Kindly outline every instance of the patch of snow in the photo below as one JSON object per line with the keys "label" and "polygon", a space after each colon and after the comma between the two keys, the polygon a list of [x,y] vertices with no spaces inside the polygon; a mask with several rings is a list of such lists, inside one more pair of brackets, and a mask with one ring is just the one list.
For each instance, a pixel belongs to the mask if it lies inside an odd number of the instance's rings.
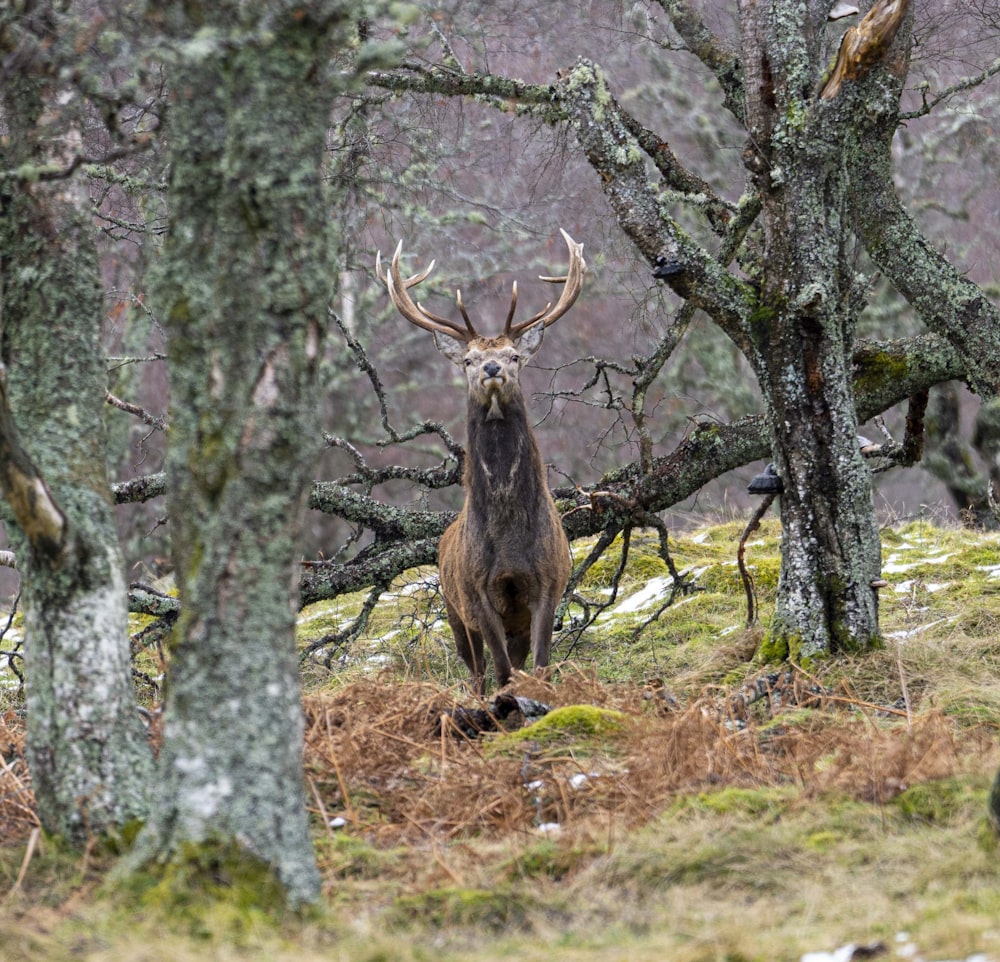
{"label": "patch of snow", "polygon": [[[329,610],[322,610],[306,615],[301,615],[296,619],[296,624],[300,626],[315,620],[329,617],[331,613]],[[354,618],[350,618],[338,624],[334,630],[339,632],[344,630],[350,626],[353,622]]]}
{"label": "patch of snow", "polygon": [[[922,583],[921,587],[925,590],[930,593],[936,592],[951,587],[953,583],[947,582],[942,583]],[[915,583],[914,580],[910,579],[898,583],[893,586],[894,593],[906,593],[912,590]]]}
{"label": "patch of snow", "polygon": [[[651,606],[660,601],[665,593],[673,584],[672,576],[660,576],[650,580],[643,588],[626,598],[609,612],[605,613],[605,617],[610,617],[633,613]],[[695,580],[711,567],[706,565],[691,571],[689,575],[690,580]],[[674,603],[679,605],[693,598],[692,596]]]}
{"label": "patch of snow", "polygon": [[851,962],[859,946],[852,943],[848,943],[832,952],[811,952],[807,953],[801,957],[801,962]]}
{"label": "patch of snow", "polygon": [[892,632],[887,633],[887,637],[902,640],[911,637],[938,625],[954,621],[958,618],[957,614],[944,618],[938,619],[929,623],[923,624],[911,629]]}
{"label": "patch of snow", "polygon": [[923,564],[943,564],[951,558],[955,556],[956,552],[949,552],[943,554],[926,556],[919,561],[906,563],[901,563],[895,560],[896,556],[892,555],[883,566],[883,573],[900,573],[906,571]]}
{"label": "patch of snow", "polygon": [[996,565],[976,566],[976,570],[987,572],[988,579],[993,579],[1000,578],[1000,564]]}
{"label": "patch of snow", "polygon": [[537,826],[537,833],[548,836],[552,836],[560,834],[561,830],[561,824],[554,822],[550,822],[546,823],[543,823]]}
{"label": "patch of snow", "polygon": [[708,540],[709,536],[709,532],[707,530],[698,533],[690,538],[691,543],[698,544],[703,544]]}
{"label": "patch of snow", "polygon": [[330,818],[328,822],[329,827],[336,829],[344,828],[348,825],[347,819],[341,816],[335,816],[337,817]]}
{"label": "patch of snow", "polygon": [[660,576],[650,580],[641,590],[631,595],[615,607],[609,614],[616,615],[634,612],[650,606],[662,596],[665,591],[673,584],[672,576]]}
{"label": "patch of snow", "polygon": [[433,590],[439,583],[439,578],[435,575],[429,575],[427,578],[404,585],[397,592],[386,593],[383,597],[386,599],[391,600],[419,593],[424,591]]}

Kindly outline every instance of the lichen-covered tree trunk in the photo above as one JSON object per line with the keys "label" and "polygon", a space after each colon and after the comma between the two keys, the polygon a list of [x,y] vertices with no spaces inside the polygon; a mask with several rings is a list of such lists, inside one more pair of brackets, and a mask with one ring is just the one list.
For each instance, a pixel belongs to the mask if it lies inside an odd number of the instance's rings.
{"label": "lichen-covered tree trunk", "polygon": [[187,5],[169,5],[166,22],[177,38],[170,74],[170,223],[156,297],[169,334],[171,426],[167,462],[173,559],[182,607],[172,648],[162,756],[162,796],[139,848],[139,857],[167,861],[182,856],[189,842],[235,844],[273,868],[293,903],[316,898],[319,886],[305,809],[301,751],[302,721],[294,640],[294,606],[300,535],[308,483],[315,458],[314,390],[324,339],[332,273],[330,207],[324,194],[322,172],[331,91],[325,80],[331,55],[342,42],[350,6],[331,4],[269,4],[266,12],[234,2],[205,7],[198,22]]}
{"label": "lichen-covered tree trunk", "polygon": [[853,290],[855,275],[845,253],[853,232],[848,216],[848,154],[855,108],[861,95],[853,89],[836,99],[820,99],[822,43],[829,3],[798,4],[785,2],[757,3],[743,2],[746,121],[755,156],[751,160],[761,198],[764,235],[763,272],[759,301],[749,325],[753,350],[747,352],[761,383],[776,465],[785,487],[780,501],[783,533],[781,578],[768,645],[770,652],[804,659],[830,651],[863,649],[878,638],[877,580],[880,569],[880,545],[868,471],[860,452],[850,366],[856,313],[863,302]]}
{"label": "lichen-covered tree trunk", "polygon": [[146,816],[154,761],[136,707],[129,655],[126,589],[106,470],[105,433],[102,420],[106,375],[99,337],[102,312],[96,253],[83,213],[86,196],[70,179],[39,183],[30,171],[57,168],[64,159],[54,146],[56,136],[74,139],[52,116],[40,122],[53,90],[33,76],[27,60],[22,76],[5,75],[2,100],[6,134],[0,150],[0,170],[20,169],[24,179],[7,179],[0,187],[0,370],[0,484],[10,509],[4,518],[17,552],[23,585],[28,759],[41,822],[47,830],[78,842]]}

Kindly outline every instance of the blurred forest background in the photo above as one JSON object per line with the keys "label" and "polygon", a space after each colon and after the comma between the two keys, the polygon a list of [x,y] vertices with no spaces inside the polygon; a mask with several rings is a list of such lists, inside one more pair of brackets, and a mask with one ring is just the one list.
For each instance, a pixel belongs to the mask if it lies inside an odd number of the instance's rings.
{"label": "blurred forest background", "polygon": [[[515,278],[526,310],[540,310],[551,294],[536,276],[561,271],[566,255],[558,227],[584,243],[589,271],[580,300],[523,375],[552,484],[587,484],[639,457],[636,427],[629,415],[630,358],[651,353],[681,301],[658,281],[615,223],[594,173],[564,132],[474,98],[413,96],[372,85],[343,95],[330,118],[329,174],[346,189],[344,204],[328,214],[341,224],[340,277],[331,279],[341,330],[330,342],[322,391],[315,398],[314,432],[301,443],[324,452],[317,478],[336,481],[355,472],[352,448],[372,468],[393,464],[430,468],[448,457],[433,434],[395,442],[423,420],[439,421],[457,440],[464,438],[465,381],[423,334],[397,317],[374,274],[375,252],[389,253],[401,237],[413,271],[437,259],[437,269],[420,290],[427,307],[450,316],[457,286],[474,317],[501,324]],[[544,85],[584,56],[601,64],[617,99],[642,123],[664,136],[681,161],[701,174],[719,195],[735,204],[744,190],[746,174],[741,154],[746,135],[719,105],[722,99],[703,65],[685,51],[658,4],[637,2],[453,2],[394,6],[392,15],[364,27],[398,45],[408,63],[433,63],[452,55],[465,71],[496,72]],[[918,0],[915,6],[915,51],[904,106],[911,114],[894,141],[897,186],[904,204],[952,263],[995,299],[1000,253],[1000,83],[986,79],[923,111],[939,90],[996,70],[1000,17],[993,3]],[[107,308],[104,332],[113,397],[132,406],[131,414],[110,403],[112,477],[123,482],[161,470],[170,377],[156,301],[146,296],[165,224],[163,155],[156,137],[165,94],[154,62],[141,77],[120,77],[136,103],[117,120],[134,139],[150,133],[143,149],[111,165],[96,163],[85,168],[100,243]],[[978,400],[957,382],[932,389],[923,462],[917,467],[876,477],[877,508],[888,520],[925,513],[974,525],[995,524],[984,506],[987,476],[998,469],[994,453],[977,448]],[[761,409],[754,377],[736,347],[698,314],[647,395],[645,416],[657,453],[667,452],[700,420],[728,422]],[[162,498],[117,508],[131,580],[160,571],[168,555]],[[724,475],[663,516],[672,531],[701,519],[736,516],[748,510],[747,482],[761,469],[761,461]],[[877,280],[858,335],[886,338],[919,332],[921,323],[886,281]],[[303,557],[334,557],[359,548],[349,524],[314,510]],[[373,494],[382,501],[458,509],[463,494],[457,485],[432,492],[397,479],[380,484]],[[739,47],[734,3],[708,0],[695,5],[714,32]],[[127,29],[127,11],[95,2],[94,29]],[[99,157],[109,135],[102,119],[92,116],[83,132],[86,153]],[[384,387],[384,409],[348,340],[360,343]],[[672,213],[699,239],[697,221],[680,207]],[[902,410],[886,415],[888,430],[902,436]],[[0,591],[13,593],[14,577],[0,568]]]}

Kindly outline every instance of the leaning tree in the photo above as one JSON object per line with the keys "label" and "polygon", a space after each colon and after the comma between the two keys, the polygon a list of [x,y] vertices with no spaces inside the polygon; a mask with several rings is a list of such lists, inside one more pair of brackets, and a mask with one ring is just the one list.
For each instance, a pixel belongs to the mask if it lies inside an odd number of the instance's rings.
{"label": "leaning tree", "polygon": [[[457,55],[458,38],[447,38],[439,21],[402,67],[370,75],[374,87],[416,95],[471,97],[498,109],[566,131],[597,176],[613,218],[658,279],[681,300],[668,331],[650,357],[633,359],[635,404],[682,336],[694,310],[703,310],[746,358],[760,386],[765,413],[728,426],[699,425],[674,452],[660,454],[644,439],[640,461],[608,475],[589,490],[568,487],[558,492],[574,510],[566,527],[575,535],[644,523],[721,471],[767,455],[781,483],[782,567],[775,614],[765,645],[767,654],[805,659],[828,652],[863,649],[878,640],[879,541],[868,462],[858,440],[858,423],[908,398],[911,439],[919,436],[927,386],[953,378],[963,378],[987,402],[1000,386],[1000,317],[982,290],[946,260],[908,214],[894,187],[891,146],[894,134],[908,116],[903,110],[915,15],[907,0],[881,0],[861,11],[825,0],[744,0],[738,5],[738,36],[725,38],[712,33],[694,3],[660,0],[678,42],[662,45],[662,57],[693,55],[717,84],[719,107],[734,116],[745,136],[734,202],[683,163],[663,136],[641,122],[616,96],[614,80],[592,59],[576,59],[545,84],[475,68],[475,54]],[[431,560],[438,524],[424,514],[385,513],[364,493],[330,486],[314,490],[314,504],[374,529],[377,541],[354,564],[317,568],[303,581],[302,601],[365,582],[383,583],[397,567],[376,549],[396,541],[410,563]],[[890,344],[861,341],[856,334],[873,282],[860,270],[862,251],[890,281],[930,331]],[[996,64],[917,105],[917,114],[996,73]],[[913,458],[916,443],[874,445],[880,457]],[[694,225],[677,213],[678,204],[697,215]],[[427,59],[435,43],[441,56]]]}
{"label": "leaning tree", "polygon": [[91,32],[57,3],[38,3],[25,10],[6,8],[0,16],[0,122],[5,130],[0,146],[0,490],[5,500],[0,515],[16,550],[24,600],[27,752],[40,819],[45,830],[79,844],[148,814],[154,758],[135,706],[130,660],[124,574],[108,481],[103,417],[106,375],[99,345],[103,309],[97,253],[82,186],[74,175],[83,163],[113,160],[142,147],[126,133],[102,126],[103,140],[91,131],[92,143],[85,143],[84,131],[101,108],[118,107],[112,94],[95,86],[85,93],[64,81],[72,72],[92,79]]}

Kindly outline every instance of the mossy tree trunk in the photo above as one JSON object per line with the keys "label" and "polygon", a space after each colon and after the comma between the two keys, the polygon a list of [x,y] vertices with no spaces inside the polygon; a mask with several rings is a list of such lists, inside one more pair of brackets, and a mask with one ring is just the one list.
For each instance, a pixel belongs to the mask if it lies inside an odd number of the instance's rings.
{"label": "mossy tree trunk", "polygon": [[42,826],[77,843],[147,815],[154,760],[136,706],[130,666],[126,590],[106,468],[105,432],[102,419],[106,376],[100,342],[102,306],[97,259],[86,210],[86,194],[70,177],[40,178],[40,171],[57,172],[75,143],[75,131],[60,120],[51,76],[30,54],[39,38],[32,29],[47,23],[42,4],[20,25],[0,24],[0,36],[19,49],[2,51],[21,69],[5,74],[1,92],[5,136],[0,146],[0,170],[20,172],[0,183],[0,483],[9,507],[4,519],[19,559],[25,614],[25,669],[27,700],[27,755]]}
{"label": "mossy tree trunk", "polygon": [[[830,0],[740,0],[740,43],[719,39],[690,0],[658,0],[660,6],[689,53],[698,58],[718,84],[720,109],[728,110],[748,132],[742,157],[751,175],[739,204],[730,204],[674,154],[668,141],[619,104],[600,65],[583,60],[562,70],[552,84],[534,84],[492,73],[457,69],[446,48],[439,64],[372,74],[373,82],[387,89],[464,96],[479,94],[505,111],[514,102],[520,111],[573,131],[582,154],[598,174],[610,208],[623,231],[664,282],[691,307],[704,310],[749,359],[762,385],[772,456],[785,483],[783,575],[767,653],[804,657],[874,644],[878,637],[876,581],[879,569],[879,550],[868,476],[856,442],[857,411],[872,394],[884,394],[897,376],[891,363],[860,371],[853,364],[855,319],[864,306],[868,282],[851,264],[857,239],[939,338],[899,342],[908,359],[898,371],[922,369],[946,340],[967,381],[987,401],[1000,387],[1000,314],[975,284],[958,274],[920,233],[900,203],[893,186],[890,144],[899,120],[899,97],[908,69],[910,5],[904,0],[873,0],[854,18],[832,24]],[[673,216],[684,203],[700,212],[698,230],[709,229],[719,239],[712,250],[696,241]],[[637,502],[663,473],[657,468],[633,493]],[[670,125],[672,104],[664,99],[662,123]],[[674,454],[657,460],[666,468]]]}
{"label": "mossy tree trunk", "polygon": [[857,279],[848,256],[853,234],[848,215],[848,156],[855,116],[866,92],[846,83],[838,99],[818,99],[823,67],[822,53],[829,3],[796,4],[776,1],[771,3],[742,2],[745,109],[761,206],[763,232],[760,291],[746,328],[745,352],[761,383],[776,468],[785,485],[780,501],[782,525],[782,569],[768,645],[771,652],[801,659],[831,651],[864,649],[878,638],[877,580],[880,569],[880,544],[868,470],[860,452],[851,371],[856,316],[864,302],[853,287]]}
{"label": "mossy tree trunk", "polygon": [[190,843],[234,842],[272,867],[292,902],[313,900],[320,889],[305,810],[301,750],[302,726],[293,617],[301,529],[309,479],[319,449],[306,443],[315,432],[316,379],[324,344],[331,280],[333,227],[321,177],[331,95],[329,60],[345,42],[350,3],[162,5],[165,26],[174,38],[170,67],[170,221],[156,297],[169,334],[171,422],[167,463],[173,559],[182,608],[172,647],[165,718],[161,799],[139,847],[138,857],[162,862],[183,857]]}

